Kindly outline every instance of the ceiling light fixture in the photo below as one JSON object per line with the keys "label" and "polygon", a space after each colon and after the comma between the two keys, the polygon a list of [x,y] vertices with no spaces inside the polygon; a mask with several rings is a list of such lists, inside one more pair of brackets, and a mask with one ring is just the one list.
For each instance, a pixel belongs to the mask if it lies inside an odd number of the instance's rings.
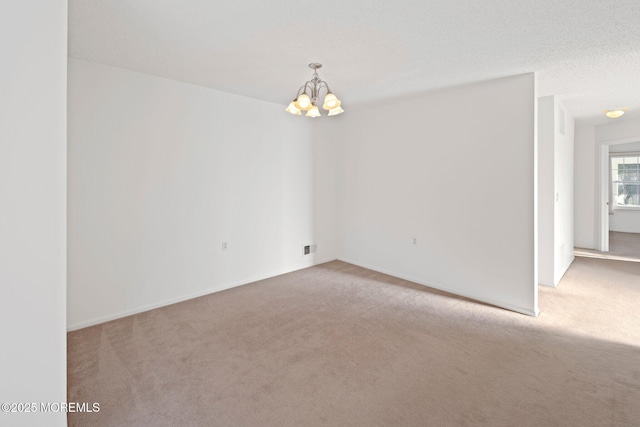
{"label": "ceiling light fixture", "polygon": [[621,117],[625,112],[628,108],[621,108],[617,109],[609,110],[604,110],[605,114],[608,118],[612,118],[612,119]]}
{"label": "ceiling light fixture", "polygon": [[295,99],[289,104],[285,111],[295,115],[301,115],[301,111],[307,111],[306,116],[314,118],[322,116],[316,104],[319,100],[320,92],[323,88],[327,92],[322,106],[325,110],[329,111],[328,116],[334,116],[340,114],[345,111],[341,107],[341,102],[331,91],[326,82],[320,79],[317,70],[323,66],[319,63],[309,63],[309,68],[313,69],[314,73],[312,79],[308,81],[299,89]]}

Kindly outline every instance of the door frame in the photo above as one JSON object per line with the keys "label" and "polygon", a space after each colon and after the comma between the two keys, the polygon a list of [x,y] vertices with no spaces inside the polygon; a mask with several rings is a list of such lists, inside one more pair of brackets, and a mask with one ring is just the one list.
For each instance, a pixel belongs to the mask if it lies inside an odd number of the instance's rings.
{"label": "door frame", "polygon": [[597,157],[596,161],[597,167],[597,180],[596,225],[596,249],[602,252],[609,252],[609,227],[610,205],[610,172],[609,147],[612,145],[639,142],[640,137],[632,137],[602,141],[597,141]]}

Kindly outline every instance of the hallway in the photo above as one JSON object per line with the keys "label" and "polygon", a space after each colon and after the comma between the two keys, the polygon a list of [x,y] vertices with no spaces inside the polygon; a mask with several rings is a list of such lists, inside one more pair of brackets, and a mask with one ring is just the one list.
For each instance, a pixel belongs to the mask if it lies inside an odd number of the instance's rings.
{"label": "hallway", "polygon": [[594,258],[608,259],[624,261],[640,262],[640,233],[627,233],[610,231],[609,234],[609,252],[602,252],[591,249],[575,248],[574,251],[575,256]]}

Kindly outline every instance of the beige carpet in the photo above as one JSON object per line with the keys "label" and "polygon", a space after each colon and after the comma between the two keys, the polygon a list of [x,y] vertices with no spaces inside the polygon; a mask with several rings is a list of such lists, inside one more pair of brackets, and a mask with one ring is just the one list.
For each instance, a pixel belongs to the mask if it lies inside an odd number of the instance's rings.
{"label": "beige carpet", "polygon": [[578,257],[557,289],[540,287],[541,316],[534,318],[463,299],[337,261],[70,333],[68,337],[68,401],[100,402],[100,413],[69,413],[71,426],[573,426],[640,426],[640,264]]}
{"label": "beige carpet", "polygon": [[609,252],[602,252],[590,249],[575,248],[574,252],[576,256],[610,259],[627,261],[640,262],[640,233],[628,233],[609,231]]}

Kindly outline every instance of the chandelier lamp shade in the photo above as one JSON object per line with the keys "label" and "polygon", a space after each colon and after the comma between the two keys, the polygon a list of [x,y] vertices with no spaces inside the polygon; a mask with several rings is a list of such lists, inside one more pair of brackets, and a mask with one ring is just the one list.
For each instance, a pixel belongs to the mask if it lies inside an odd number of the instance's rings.
{"label": "chandelier lamp shade", "polygon": [[331,91],[327,83],[320,79],[317,70],[323,66],[319,63],[310,63],[309,68],[313,69],[314,73],[312,79],[306,82],[298,91],[296,97],[288,106],[285,110],[294,115],[301,115],[302,111],[306,111],[306,116],[314,118],[322,116],[317,105],[322,91],[326,92],[322,106],[323,109],[329,111],[328,116],[334,116],[340,114],[345,111],[341,107],[341,102]]}

